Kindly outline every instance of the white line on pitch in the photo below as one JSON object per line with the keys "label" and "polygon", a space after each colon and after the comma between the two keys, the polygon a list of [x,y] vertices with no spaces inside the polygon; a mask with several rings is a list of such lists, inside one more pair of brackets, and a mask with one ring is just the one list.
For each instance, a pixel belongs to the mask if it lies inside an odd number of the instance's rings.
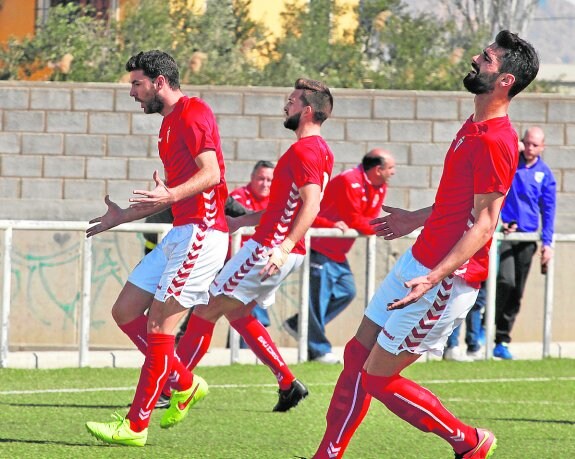
{"label": "white line on pitch", "polygon": [[[499,383],[536,382],[567,381],[575,381],[575,376],[571,377],[558,377],[554,378],[550,377],[530,378],[507,378],[485,379],[467,379],[459,380],[455,379],[437,380],[425,380],[419,382],[422,384],[442,384],[471,383],[475,384],[482,383]],[[129,387],[112,387],[90,388],[68,388],[50,389],[0,391],[0,396],[5,395],[26,395],[48,393],[73,393],[96,392],[123,391],[130,391],[135,390],[135,386]],[[225,388],[245,389],[254,388],[276,388],[277,384],[211,384],[210,389]],[[325,386],[333,386],[333,383],[315,383],[317,384],[307,384],[312,387]]]}

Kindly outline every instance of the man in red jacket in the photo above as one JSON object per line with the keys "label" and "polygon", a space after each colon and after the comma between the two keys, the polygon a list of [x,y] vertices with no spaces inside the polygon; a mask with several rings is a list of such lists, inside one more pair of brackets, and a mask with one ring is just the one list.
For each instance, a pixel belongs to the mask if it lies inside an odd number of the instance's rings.
{"label": "man in red jacket", "polygon": [[[308,347],[309,360],[330,364],[339,363],[339,359],[332,353],[332,346],[326,336],[325,326],[345,309],[357,294],[353,276],[346,256],[355,242],[355,238],[313,238],[311,242],[310,263],[310,287],[309,310]],[[395,160],[388,151],[378,148],[368,152],[357,167],[345,171],[333,178],[326,188],[320,211],[313,225],[314,227],[337,228],[343,231],[352,228],[362,234],[375,234],[368,222],[379,216],[386,193],[388,180],[395,174]],[[290,335],[297,339],[298,329],[298,314],[284,321],[283,326]]]}

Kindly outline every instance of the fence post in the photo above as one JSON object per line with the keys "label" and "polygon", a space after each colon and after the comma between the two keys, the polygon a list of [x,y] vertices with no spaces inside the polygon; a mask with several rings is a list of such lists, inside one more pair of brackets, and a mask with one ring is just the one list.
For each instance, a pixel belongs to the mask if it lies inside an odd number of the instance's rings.
{"label": "fence post", "polygon": [[[238,332],[229,324],[229,328],[230,364],[239,363],[240,336]],[[240,250],[241,244],[242,232],[240,231],[232,234],[232,257]]]}
{"label": "fence post", "polygon": [[543,352],[542,354],[543,358],[550,357],[550,350],[552,331],[552,322],[554,302],[554,268],[555,264],[554,262],[555,258],[553,255],[548,263],[545,281],[544,315],[543,326]]}
{"label": "fence post", "polygon": [[306,362],[308,359],[308,337],[309,315],[309,284],[310,262],[310,234],[306,232],[305,241],[306,252],[302,266],[300,284],[300,308],[298,316],[298,329],[299,333],[298,350],[298,362]]}
{"label": "fence post", "polygon": [[376,235],[366,237],[366,280],[365,303],[366,309],[368,305],[375,292],[375,281],[376,259]]}
{"label": "fence post", "polygon": [[79,323],[79,367],[84,367],[88,365],[90,332],[91,314],[91,291],[92,257],[92,238],[85,237],[82,246],[82,299]]}
{"label": "fence post", "polygon": [[8,341],[9,321],[11,297],[11,264],[12,242],[12,227],[6,227],[4,233],[4,243],[3,266],[3,279],[2,302],[2,309],[0,333],[0,368],[7,368],[9,342]]}
{"label": "fence post", "polygon": [[489,252],[489,258],[488,277],[486,283],[486,295],[487,299],[485,309],[485,359],[490,359],[493,351],[493,343],[495,332],[495,312],[496,290],[496,281],[498,266],[498,249],[501,233],[495,231]]}

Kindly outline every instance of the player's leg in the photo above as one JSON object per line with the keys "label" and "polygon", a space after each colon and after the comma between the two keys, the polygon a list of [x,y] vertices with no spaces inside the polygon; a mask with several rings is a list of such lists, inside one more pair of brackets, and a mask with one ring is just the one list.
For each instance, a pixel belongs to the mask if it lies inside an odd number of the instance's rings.
{"label": "player's leg", "polygon": [[131,273],[127,281],[112,308],[112,316],[119,327],[130,339],[142,353],[146,355],[147,345],[147,326],[148,318],[144,313],[150,308],[159,282],[167,264],[167,259],[162,248],[171,238],[170,232],[158,246],[144,257]]}
{"label": "player's leg", "polygon": [[371,399],[361,383],[363,366],[380,331],[381,327],[371,320],[364,316],[356,335],[346,344],[344,352],[344,366],[335,387],[326,416],[326,430],[313,459],[329,459],[342,457],[353,435],[367,413]]}
{"label": "player's leg", "polygon": [[147,351],[147,328],[148,318],[145,313],[150,307],[152,303],[154,295],[128,281],[124,286],[112,308],[112,316],[121,330],[125,333],[141,352],[145,355]]}
{"label": "player's leg", "polygon": [[344,367],[335,388],[326,417],[327,425],[323,438],[315,454],[313,459],[330,459],[342,457],[353,435],[367,412],[371,398],[362,384],[362,372],[365,363],[383,327],[393,313],[387,310],[387,304],[395,299],[404,297],[408,290],[401,275],[406,266],[414,264],[409,250],[397,262],[381,284],[369,304],[359,328],[355,336],[346,346],[344,354]]}
{"label": "player's leg", "polygon": [[174,298],[169,298],[164,303],[154,299],[149,314],[146,358],[142,367],[135,395],[129,411],[125,418],[109,423],[88,422],[86,426],[89,432],[96,437],[108,443],[135,446],[143,446],[147,439],[147,432],[151,414],[170,373],[174,356],[175,328],[187,310],[181,306]]}
{"label": "player's leg", "polygon": [[226,314],[231,326],[238,332],[261,362],[265,364],[272,372],[278,381],[280,389],[285,390],[289,389],[293,381],[296,379],[282,357],[277,347],[266,328],[254,317],[250,313],[257,303],[253,301],[247,305],[241,303],[232,311]]}
{"label": "player's leg", "polygon": [[464,317],[476,300],[477,290],[469,286],[460,278],[450,276],[441,282],[433,300],[425,298],[401,310],[394,311],[378,338],[378,343],[372,351],[366,363],[363,380],[365,389],[374,397],[384,403],[389,410],[415,427],[425,432],[433,432],[448,442],[457,454],[464,454],[477,446],[479,442],[478,430],[464,423],[447,410],[433,393],[414,382],[401,376],[400,372],[418,359],[423,352],[428,351],[438,355],[448,335],[452,331],[455,318]]}

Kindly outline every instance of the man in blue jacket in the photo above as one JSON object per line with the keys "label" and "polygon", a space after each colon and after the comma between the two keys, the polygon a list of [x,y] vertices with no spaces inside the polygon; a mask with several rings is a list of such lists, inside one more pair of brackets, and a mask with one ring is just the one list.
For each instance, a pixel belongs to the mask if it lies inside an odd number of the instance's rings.
{"label": "man in blue jacket", "polygon": [[[526,130],[522,140],[524,147],[512,185],[501,213],[502,229],[505,234],[516,232],[534,232],[538,230],[540,219],[542,228],[541,239],[542,243],[540,260],[542,273],[546,272],[546,267],[553,254],[553,240],[556,199],[556,181],[549,167],[540,156],[544,149],[544,132],[540,127],[534,126]],[[513,359],[507,345],[511,342],[510,334],[518,313],[532,259],[537,249],[537,242],[502,241],[500,248],[500,259],[497,283],[496,306],[496,329],[494,357],[505,359]]]}

